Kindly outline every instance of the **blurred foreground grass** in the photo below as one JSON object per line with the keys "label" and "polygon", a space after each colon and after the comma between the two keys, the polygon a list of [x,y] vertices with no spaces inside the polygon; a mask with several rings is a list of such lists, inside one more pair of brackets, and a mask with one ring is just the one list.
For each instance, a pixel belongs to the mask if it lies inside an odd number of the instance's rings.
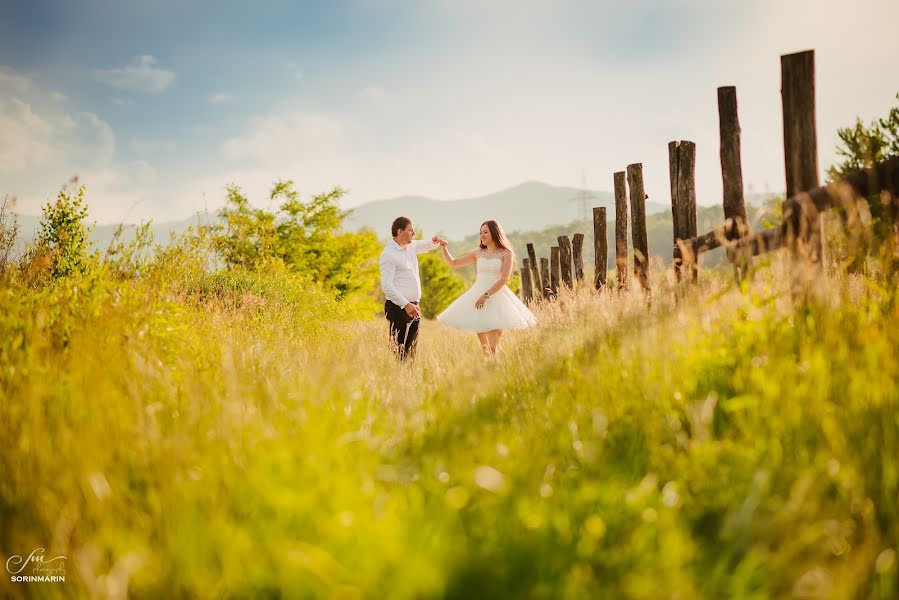
{"label": "blurred foreground grass", "polygon": [[317,292],[283,291],[280,278],[239,283],[206,278],[179,295],[147,282],[66,281],[37,291],[11,285],[0,287],[0,549],[4,558],[40,547],[68,558],[66,583],[0,583],[2,596],[65,597],[620,598],[895,598],[899,593],[896,552],[899,539],[899,310],[895,284],[852,275],[831,279],[816,300],[795,307],[776,262],[743,291],[713,278],[679,302],[660,279],[651,309],[640,295],[580,292],[537,310],[540,326],[504,338],[505,352],[495,362],[482,359],[474,337],[424,322],[415,364],[398,364],[387,351],[384,321],[343,321],[339,305]]}

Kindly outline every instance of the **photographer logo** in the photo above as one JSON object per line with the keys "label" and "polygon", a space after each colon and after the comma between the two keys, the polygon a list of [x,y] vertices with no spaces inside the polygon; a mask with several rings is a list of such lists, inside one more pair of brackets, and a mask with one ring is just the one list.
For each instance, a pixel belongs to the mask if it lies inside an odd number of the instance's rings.
{"label": "photographer logo", "polygon": [[6,568],[12,582],[65,582],[66,571],[65,566],[66,556],[57,556],[52,558],[46,557],[44,548],[36,548],[26,557],[19,555],[13,555],[6,560]]}

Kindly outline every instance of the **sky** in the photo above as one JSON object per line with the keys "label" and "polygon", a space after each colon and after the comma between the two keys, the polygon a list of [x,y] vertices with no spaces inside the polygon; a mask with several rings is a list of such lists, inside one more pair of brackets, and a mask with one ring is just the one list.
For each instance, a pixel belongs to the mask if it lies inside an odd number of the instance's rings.
{"label": "sky", "polygon": [[277,179],[292,179],[305,198],[339,185],[349,191],[342,201],[345,208],[384,198],[415,194],[445,200],[481,196],[529,181],[611,191],[613,173],[641,161],[647,190],[652,201],[670,203],[667,142],[686,139],[697,143],[697,194],[700,205],[721,202],[716,88],[736,85],[741,125],[744,184],[751,193],[785,189],[780,88],[780,55],[815,49],[819,166],[822,171],[836,160],[837,128],[883,116],[896,104],[899,4],[896,0],[615,0],[333,0],[328,2],[199,0],[0,0],[0,193],[15,196],[19,213],[36,214],[74,174],[85,184],[92,219],[100,223],[178,220],[223,206],[225,186],[237,183],[258,207],[269,207],[268,191]]}

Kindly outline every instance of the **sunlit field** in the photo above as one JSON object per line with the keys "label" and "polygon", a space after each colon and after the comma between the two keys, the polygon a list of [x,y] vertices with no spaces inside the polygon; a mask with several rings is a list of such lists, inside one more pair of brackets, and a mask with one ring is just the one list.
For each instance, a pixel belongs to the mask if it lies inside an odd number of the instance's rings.
{"label": "sunlit field", "polygon": [[9,280],[0,290],[0,447],[0,544],[6,556],[43,546],[68,557],[65,585],[0,583],[2,596],[66,597],[591,598],[894,598],[899,592],[896,551],[899,538],[899,308],[896,287],[871,269],[867,275],[831,274],[808,299],[793,297],[780,254],[758,265],[751,284],[736,286],[727,272],[702,271],[698,289],[677,292],[671,273],[656,269],[651,302],[641,292],[579,290],[537,307],[538,327],[504,336],[501,355],[485,360],[474,337],[425,321],[415,362],[401,364],[388,352],[386,321],[351,317],[324,291],[282,273],[217,278],[189,269],[174,251],[138,279],[68,278],[37,290]]}

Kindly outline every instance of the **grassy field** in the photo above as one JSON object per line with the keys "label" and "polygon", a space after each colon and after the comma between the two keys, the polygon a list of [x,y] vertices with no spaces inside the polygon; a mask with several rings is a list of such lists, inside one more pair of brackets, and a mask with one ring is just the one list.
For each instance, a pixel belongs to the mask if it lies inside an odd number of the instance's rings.
{"label": "grassy field", "polygon": [[276,276],[230,280],[202,277],[175,292],[152,280],[64,282],[37,291],[0,285],[0,467],[0,548],[5,558],[41,547],[68,558],[66,583],[0,583],[0,595],[14,597],[513,598],[895,598],[899,593],[899,306],[896,285],[872,275],[831,277],[810,302],[793,303],[778,257],[742,290],[707,271],[698,291],[676,300],[669,280],[658,277],[651,307],[639,293],[599,294],[585,290],[536,309],[540,326],[506,336],[501,356],[485,361],[474,337],[424,322],[417,361],[400,365],[386,350],[386,322],[348,319],[328,296]]}

